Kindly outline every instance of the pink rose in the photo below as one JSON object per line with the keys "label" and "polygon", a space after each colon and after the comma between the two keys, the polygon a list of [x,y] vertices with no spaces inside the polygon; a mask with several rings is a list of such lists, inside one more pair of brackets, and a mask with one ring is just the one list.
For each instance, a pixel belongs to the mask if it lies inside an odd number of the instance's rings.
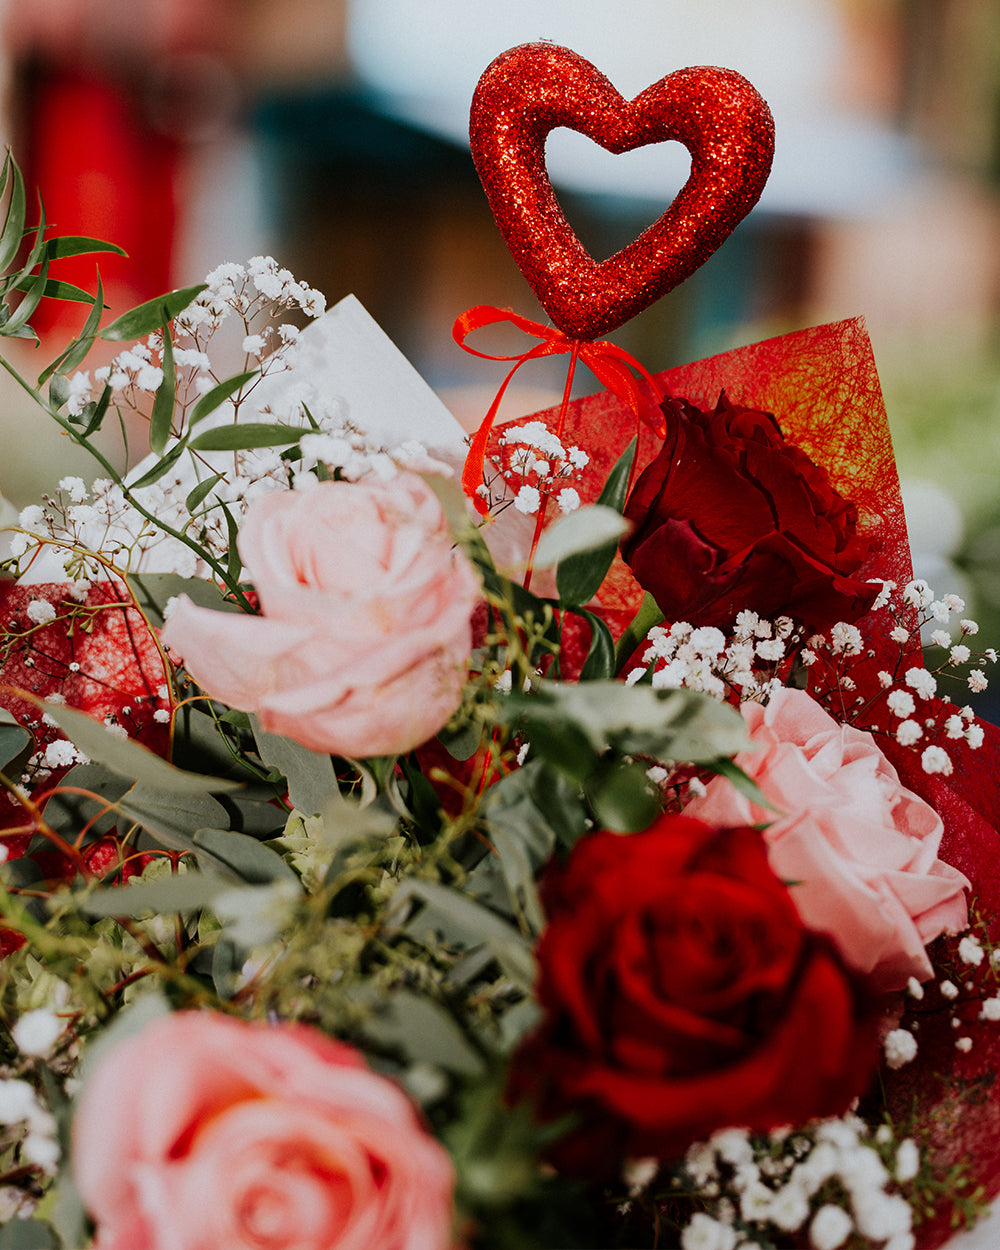
{"label": "pink rose", "polygon": [[73,1128],[74,1175],[82,1200],[97,1225],[95,1250],[399,1250],[450,1250],[452,1239],[453,1170],[445,1150],[423,1130],[408,1099],[396,1085],[369,1070],[356,1051],[304,1025],[259,1025],[215,1014],[184,1012],[159,1018],[100,1057],[82,1089]]}
{"label": "pink rose", "polygon": [[792,895],[806,926],[829,935],[849,965],[869,977],[876,990],[901,989],[911,976],[926,981],[933,973],[924,945],[941,934],[961,931],[967,925],[966,877],[936,857],[944,826],[934,809],[904,786],[870,734],[837,722],[805,691],[783,688],[775,693],[766,707],[750,702],[741,708],[755,749],[736,755],[736,763],[751,776],[778,814],[752,803],[722,777],[709,782],[706,795],[691,802],[684,813],[714,825],[768,824],[764,832],[773,871],[791,885]]}
{"label": "pink rose", "polygon": [[434,735],[447,721],[459,704],[471,642],[470,615],[480,593],[477,577],[467,559],[454,545],[435,494],[418,476],[401,475],[388,482],[327,482],[311,490],[271,492],[252,505],[239,532],[238,549],[259,597],[262,616],[224,614],[198,607],[182,596],[163,631],[163,639],[209,695],[238,708],[256,712],[264,729],[293,739],[313,750],[355,757],[404,753]]}

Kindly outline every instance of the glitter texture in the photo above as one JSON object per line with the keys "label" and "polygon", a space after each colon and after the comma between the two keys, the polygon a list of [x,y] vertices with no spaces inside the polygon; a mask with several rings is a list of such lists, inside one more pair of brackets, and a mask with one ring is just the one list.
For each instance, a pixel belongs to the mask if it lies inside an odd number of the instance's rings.
{"label": "glitter texture", "polygon": [[[618,327],[682,281],[703,264],[759,199],[771,167],[774,131],[770,109],[749,82],[734,71],[713,66],[676,70],[628,102],[594,66],[571,50],[549,43],[528,43],[504,52],[482,74],[471,105],[470,142],[473,158],[494,215],[514,259],[555,325],[570,337],[588,341]],[[561,126],[580,132],[613,154],[668,140],[682,142],[692,155],[691,175],[666,212],[633,242],[600,264],[586,252],[560,209],[545,168],[544,145],[550,130]]]}

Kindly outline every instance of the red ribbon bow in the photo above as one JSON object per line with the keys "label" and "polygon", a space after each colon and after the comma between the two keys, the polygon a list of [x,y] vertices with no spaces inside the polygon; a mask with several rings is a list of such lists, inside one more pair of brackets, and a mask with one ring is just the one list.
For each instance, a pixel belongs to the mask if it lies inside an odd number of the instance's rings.
{"label": "red ribbon bow", "polygon": [[[569,353],[572,358],[570,375],[577,359],[581,360],[607,389],[624,401],[635,415],[637,425],[642,418],[663,438],[666,428],[658,409],[653,413],[649,408],[633,370],[648,383],[658,404],[660,396],[655,380],[638,361],[622,348],[608,341],[583,341],[570,338],[557,328],[541,324],[506,310],[483,304],[469,309],[457,318],[452,329],[453,338],[463,350],[486,360],[511,360],[516,362],[506,376],[483,421],[472,439],[462,475],[463,487],[481,514],[487,513],[487,506],[479,492],[483,480],[486,452],[494,421],[507,387],[517,370],[530,359]],[[520,355],[492,355],[470,347],[465,340],[474,331],[505,320],[528,334],[542,341]],[[569,379],[563,405],[565,411],[569,390]]]}

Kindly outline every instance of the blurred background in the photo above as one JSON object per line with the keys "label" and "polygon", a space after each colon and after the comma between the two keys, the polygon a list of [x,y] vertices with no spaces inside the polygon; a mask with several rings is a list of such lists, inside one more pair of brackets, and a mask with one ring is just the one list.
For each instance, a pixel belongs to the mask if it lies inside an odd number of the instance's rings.
{"label": "blurred background", "polygon": [[[889,406],[918,561],[937,590],[964,589],[985,620],[1000,610],[1000,0],[589,0],[208,0],[4,0],[0,30],[4,134],[59,231],[108,237],[129,249],[129,261],[100,261],[111,311],[198,279],[220,262],[266,252],[333,301],[354,292],[467,425],[477,423],[503,371],[459,352],[450,338],[451,321],[471,304],[492,303],[544,318],[493,224],[466,148],[467,107],[480,72],[505,47],[545,37],[590,58],[628,98],[673,69],[692,64],[726,64],[750,78],[772,106],[778,135],[774,172],[758,208],[700,272],[613,336],[654,371],[790,329],[861,314],[867,318]],[[549,170],[570,219],[595,257],[609,255],[656,218],[687,176],[686,154],[678,144],[613,158],[571,132],[559,131],[548,142]],[[0,391],[0,490],[17,504],[32,501],[64,463],[89,476],[9,384]],[[558,399],[562,368],[548,361],[523,369],[506,415],[532,411]],[[41,352],[22,351],[25,370],[37,372],[83,318],[79,306],[51,305]],[[93,288],[94,258],[66,261],[61,276]]]}

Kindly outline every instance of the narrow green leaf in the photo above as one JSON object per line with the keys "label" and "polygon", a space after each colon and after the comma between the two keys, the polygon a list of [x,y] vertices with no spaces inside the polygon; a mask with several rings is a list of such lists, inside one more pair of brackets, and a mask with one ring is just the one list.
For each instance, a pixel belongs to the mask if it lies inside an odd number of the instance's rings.
{"label": "narrow green leaf", "polygon": [[279,881],[289,881],[299,886],[299,880],[295,873],[278,853],[251,836],[230,830],[203,828],[195,833],[193,840],[196,847],[209,853],[215,861],[225,864],[243,881],[251,885],[264,885]]}
{"label": "narrow green leaf", "polygon": [[[68,301],[91,304],[95,302],[92,294],[74,284],[58,279],[51,278],[47,281],[43,294],[43,298],[56,298]],[[29,275],[13,285],[11,289],[22,291],[28,290],[34,280],[34,275]]]}
{"label": "narrow green leaf", "polygon": [[483,1059],[473,1048],[453,1018],[439,1005],[425,996],[400,989],[378,998],[373,1004],[375,1013],[362,1015],[359,1026],[373,1041],[383,1047],[401,1051],[411,1063],[429,1064],[468,1077],[482,1077],[485,1065]]}
{"label": "narrow green leaf", "polygon": [[0,709],[0,770],[5,769],[10,762],[16,758],[33,739],[31,734],[23,728],[12,714],[5,709]]}
{"label": "narrow green leaf", "polygon": [[301,428],[269,423],[245,422],[217,427],[203,431],[190,440],[191,450],[214,451],[246,450],[274,446],[288,446],[296,444],[305,431]]}
{"label": "narrow green leaf", "polygon": [[195,795],[239,789],[239,783],[179,770],[139,743],[119,737],[102,724],[83,713],[60,704],[38,699],[38,703],[90,759],[103,764],[118,775],[175,795]]}
{"label": "narrow green leaf", "polygon": [[21,329],[27,329],[28,318],[32,316],[40,303],[47,280],[48,261],[45,260],[38,275],[34,280],[23,297],[20,303],[3,328],[2,333],[8,336],[16,336]]}
{"label": "narrow green leaf", "polygon": [[163,311],[162,333],[161,366],[163,377],[161,384],[156,392],[151,415],[149,440],[152,452],[158,456],[163,455],[170,437],[176,393],[176,374],[174,362],[172,339],[169,328],[169,317],[165,307]]}
{"label": "narrow green leaf", "polygon": [[725,778],[745,797],[758,806],[777,813],[778,809],[766,799],[756,782],[740,767],[732,759],[722,758],[717,760],[709,762],[706,766],[709,770]]}
{"label": "narrow green leaf", "polygon": [[[599,548],[571,555],[560,561],[556,575],[558,593],[562,602],[568,605],[581,605],[587,603],[596,593],[611,567],[618,547],[618,539],[614,538]],[[624,508],[628,482],[634,457],[637,453],[637,442],[634,438],[613,467],[597,501],[597,505],[609,508],[620,514]]]}
{"label": "narrow green leaf", "polygon": [[186,439],[182,438],[173,448],[136,481],[128,483],[130,490],[140,489],[154,483],[168,472],[187,449]]}
{"label": "narrow green leaf", "polygon": [[58,1250],[61,1243],[50,1225],[42,1220],[32,1219],[10,1219],[0,1229],[0,1250]]}
{"label": "narrow green leaf", "polygon": [[46,254],[52,259],[80,255],[98,253],[111,253],[123,256],[129,255],[125,250],[114,244],[93,238],[82,236],[61,236],[48,239],[45,245]]}
{"label": "narrow green leaf", "polygon": [[87,426],[83,432],[84,438],[88,437],[100,429],[103,420],[109,408],[112,395],[112,389],[110,384],[106,384],[88,419]]}
{"label": "narrow green leaf", "polygon": [[261,376],[260,368],[244,372],[222,381],[197,400],[189,416],[189,428],[195,425],[216,409],[230,396],[248,382]]}
{"label": "narrow green leaf", "polygon": [[185,500],[185,505],[189,513],[193,514],[214,488],[224,477],[224,473],[218,473],[204,481],[190,491]]}
{"label": "narrow green leaf", "polygon": [[615,675],[620,674],[624,665],[629,661],[635,651],[645,639],[650,629],[664,620],[664,616],[652,595],[646,592],[638,611],[617,642],[615,650]]}
{"label": "narrow green leaf", "polygon": [[176,290],[148,301],[126,312],[104,328],[100,335],[102,339],[115,342],[141,338],[160,329],[165,319],[170,321],[191,304],[196,297],[208,286],[204,282]]}
{"label": "narrow green leaf", "polygon": [[11,264],[21,247],[26,213],[26,199],[24,181],[20,169],[8,152],[4,162],[3,173],[0,179],[0,195],[5,191],[9,180],[10,184],[10,196],[7,207],[3,229],[0,233],[0,272],[5,271]]}
{"label": "narrow green leaf", "polygon": [[658,789],[647,777],[647,765],[632,761],[614,760],[589,780],[585,788],[587,797],[602,828],[621,833],[635,832],[648,828],[663,811],[662,797]]}
{"label": "narrow green leaf", "polygon": [[600,680],[614,677],[615,653],[613,637],[605,621],[597,615],[582,608],[575,608],[576,612],[587,620],[591,627],[591,641],[586,659],[580,674],[580,681]]}

